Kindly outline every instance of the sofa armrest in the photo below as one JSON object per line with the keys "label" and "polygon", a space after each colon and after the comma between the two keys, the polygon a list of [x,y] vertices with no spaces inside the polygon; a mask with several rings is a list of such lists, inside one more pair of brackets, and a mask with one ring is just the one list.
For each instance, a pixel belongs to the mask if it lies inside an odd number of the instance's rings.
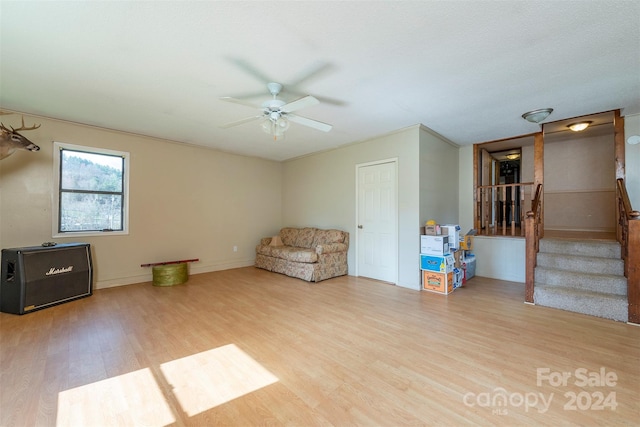
{"label": "sofa armrest", "polygon": [[261,238],[260,243],[261,246],[268,246],[270,243],[272,239],[272,237],[268,237],[264,238]]}
{"label": "sofa armrest", "polygon": [[315,250],[318,255],[322,254],[338,252],[345,252],[348,250],[348,246],[343,243],[329,243],[327,244],[320,244],[316,246]]}

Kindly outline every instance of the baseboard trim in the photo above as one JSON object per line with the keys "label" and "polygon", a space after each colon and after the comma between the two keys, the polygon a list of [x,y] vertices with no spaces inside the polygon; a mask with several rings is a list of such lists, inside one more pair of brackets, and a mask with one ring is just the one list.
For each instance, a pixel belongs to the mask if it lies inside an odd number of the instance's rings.
{"label": "baseboard trim", "polygon": [[[105,289],[115,287],[148,282],[152,282],[153,278],[151,269],[148,269],[149,273],[141,275],[135,275],[114,279],[102,280],[98,280],[95,282],[94,289]],[[222,262],[203,266],[195,266],[192,263],[189,267],[189,274],[191,275],[244,267],[253,266],[255,259],[245,260],[243,260]]]}

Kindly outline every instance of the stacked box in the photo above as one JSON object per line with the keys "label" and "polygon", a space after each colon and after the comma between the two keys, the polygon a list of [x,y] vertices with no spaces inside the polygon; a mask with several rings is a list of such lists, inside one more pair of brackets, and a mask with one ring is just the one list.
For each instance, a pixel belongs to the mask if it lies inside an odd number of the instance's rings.
{"label": "stacked box", "polygon": [[460,241],[460,226],[453,224],[445,224],[442,228],[443,235],[448,235],[449,248],[452,250],[458,249],[460,246],[459,239]]}
{"label": "stacked box", "polygon": [[421,254],[420,257],[420,266],[421,270],[425,270],[430,271],[441,273],[448,273],[453,271],[454,267],[454,258],[452,254],[441,256],[437,256]]}
{"label": "stacked box", "polygon": [[462,251],[460,250],[455,250],[457,251],[453,251],[452,254],[454,257],[454,267],[457,268],[462,268],[462,261],[461,263]]}
{"label": "stacked box", "polygon": [[424,229],[424,233],[425,235],[438,236],[442,234],[441,228],[440,225],[425,225]]}
{"label": "stacked box", "polygon": [[423,229],[421,234],[426,235],[438,236],[442,234],[441,228],[442,227],[433,220],[425,221],[425,225]]}
{"label": "stacked box", "polygon": [[443,256],[449,253],[449,245],[448,236],[436,236],[422,235],[421,238],[420,253],[422,254],[438,256]]}
{"label": "stacked box", "polygon": [[464,277],[463,269],[458,268],[454,268],[453,273],[453,288],[456,289],[462,286],[463,284],[463,275]]}
{"label": "stacked box", "polygon": [[422,276],[423,282],[422,284],[423,290],[444,294],[448,294],[454,291],[454,283],[453,272],[445,273],[440,273],[424,270]]}
{"label": "stacked box", "polygon": [[473,249],[473,235],[468,234],[464,236],[463,237],[460,242],[460,249],[469,251]]}

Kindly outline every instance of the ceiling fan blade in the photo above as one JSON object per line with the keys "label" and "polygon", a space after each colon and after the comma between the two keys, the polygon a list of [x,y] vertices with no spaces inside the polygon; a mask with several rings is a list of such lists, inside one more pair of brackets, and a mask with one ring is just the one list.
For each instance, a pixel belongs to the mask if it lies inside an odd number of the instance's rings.
{"label": "ceiling fan blade", "polygon": [[[262,91],[251,92],[241,93],[237,93],[233,94],[232,98],[243,100],[243,99],[264,98],[267,96],[265,90],[260,90]],[[299,96],[303,96],[307,94],[303,94]]]}
{"label": "ceiling fan blade", "polygon": [[286,104],[279,108],[281,111],[287,113],[293,112],[306,107],[316,105],[320,103],[315,97],[311,96],[306,96],[304,97]]}
{"label": "ceiling fan blade", "polygon": [[286,117],[289,120],[293,122],[313,128],[322,131],[327,132],[332,129],[332,125],[327,124],[319,121],[296,115],[291,114],[287,114]]}
{"label": "ceiling fan blade", "polygon": [[259,109],[262,107],[253,104],[246,101],[230,97],[221,97],[220,100],[237,104],[257,109]]}
{"label": "ceiling fan blade", "polygon": [[273,80],[260,71],[255,67],[248,62],[244,60],[237,58],[229,58],[234,64],[247,73],[251,75],[259,81],[266,84],[267,83],[273,81]]}
{"label": "ceiling fan blade", "polygon": [[331,64],[326,62],[316,61],[302,70],[294,80],[287,83],[287,87],[296,88],[302,84],[315,80],[321,77],[330,71],[334,68]]}
{"label": "ceiling fan blade", "polygon": [[[343,101],[338,99],[321,96],[314,94],[313,96],[321,102],[319,103],[342,106],[347,104]],[[305,93],[299,92],[289,87],[285,87],[283,90],[284,93],[288,95],[296,96],[300,97],[305,96]]]}
{"label": "ceiling fan blade", "polygon": [[221,125],[218,127],[224,129],[236,126],[256,120],[260,119],[264,117],[263,115],[259,115],[257,116],[249,117],[236,121]]}

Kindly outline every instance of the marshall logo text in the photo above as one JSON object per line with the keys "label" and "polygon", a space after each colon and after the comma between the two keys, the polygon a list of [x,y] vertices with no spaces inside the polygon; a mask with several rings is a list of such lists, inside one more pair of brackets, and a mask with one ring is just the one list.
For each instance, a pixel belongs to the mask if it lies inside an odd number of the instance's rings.
{"label": "marshall logo text", "polygon": [[67,266],[69,267],[57,268],[57,269],[52,267],[45,275],[49,276],[58,274],[70,272],[73,270],[73,266]]}

